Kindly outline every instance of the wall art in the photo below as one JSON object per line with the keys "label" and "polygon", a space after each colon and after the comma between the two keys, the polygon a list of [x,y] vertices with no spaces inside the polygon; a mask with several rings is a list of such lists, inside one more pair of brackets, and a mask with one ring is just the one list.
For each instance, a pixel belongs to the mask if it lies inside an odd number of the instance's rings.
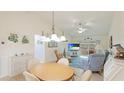
{"label": "wall art", "polygon": [[30,42],[29,41],[26,36],[23,36],[22,40],[22,44],[26,44]]}
{"label": "wall art", "polygon": [[19,38],[17,34],[11,33],[10,34],[8,37],[8,40],[13,42],[16,43],[18,42],[18,38]]}

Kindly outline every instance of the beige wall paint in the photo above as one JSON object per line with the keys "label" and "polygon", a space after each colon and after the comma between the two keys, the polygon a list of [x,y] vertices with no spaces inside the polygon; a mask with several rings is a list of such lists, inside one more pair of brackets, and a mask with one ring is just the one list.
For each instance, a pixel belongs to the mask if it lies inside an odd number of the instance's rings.
{"label": "beige wall paint", "polygon": [[[43,30],[46,31],[50,30],[49,29],[48,25],[44,24],[41,19],[39,15],[31,14],[23,12],[0,12],[0,21],[1,19],[0,24],[0,41],[4,41],[5,43],[5,45],[1,45],[0,48],[0,49],[3,53],[2,52],[2,56],[4,52],[5,54],[3,55],[8,55],[10,56],[15,54],[16,53],[28,52],[32,54],[33,54],[34,37],[35,34],[41,34],[42,29]],[[15,43],[8,41],[8,37],[10,33],[14,33],[18,34],[19,38],[19,42],[17,43]],[[26,35],[28,39],[29,37],[30,43],[28,44],[22,44],[21,42],[21,38],[24,36],[22,35]]]}
{"label": "beige wall paint", "polygon": [[115,12],[115,15],[114,15],[112,24],[110,34],[111,35],[113,36],[113,44],[118,44],[118,43],[122,45],[123,47],[124,45],[124,12]]}
{"label": "beige wall paint", "polygon": [[[32,55],[34,55],[34,35],[37,34],[41,34],[41,32],[42,30],[46,32],[46,33],[51,31],[51,24],[46,24],[43,20],[42,22],[42,17],[38,14],[34,12],[35,13],[31,12],[32,13],[28,12],[0,12],[0,65],[2,70],[0,71],[2,76],[4,76],[8,75],[9,58],[15,55],[16,54],[20,55],[22,53],[28,53]],[[10,33],[14,33],[18,34],[19,38],[19,42],[17,43],[15,43],[8,41],[8,37]],[[28,44],[22,44],[21,42],[21,38],[24,36],[22,35],[26,35],[28,39],[29,37],[30,43]],[[56,27],[56,32],[61,34],[59,30],[58,31]],[[1,43],[3,40],[5,43],[3,46]]]}

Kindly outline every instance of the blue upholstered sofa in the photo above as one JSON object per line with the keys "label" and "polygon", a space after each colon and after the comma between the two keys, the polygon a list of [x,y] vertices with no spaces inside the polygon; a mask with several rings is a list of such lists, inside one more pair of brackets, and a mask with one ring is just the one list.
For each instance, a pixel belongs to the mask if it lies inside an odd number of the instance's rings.
{"label": "blue upholstered sofa", "polygon": [[89,62],[88,69],[90,69],[92,71],[100,71],[103,67],[103,66],[105,59],[105,54],[92,54],[94,55],[90,55],[88,59],[88,64]]}

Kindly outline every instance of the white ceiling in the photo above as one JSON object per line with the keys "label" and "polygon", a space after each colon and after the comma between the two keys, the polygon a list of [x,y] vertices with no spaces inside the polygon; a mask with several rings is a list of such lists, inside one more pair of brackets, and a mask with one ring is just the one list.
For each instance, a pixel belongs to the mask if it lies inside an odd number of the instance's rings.
{"label": "white ceiling", "polygon": [[[80,38],[85,35],[93,35],[98,36],[96,35],[102,36],[108,34],[108,33],[110,29],[111,24],[113,15],[113,12],[107,12],[101,11],[103,12],[97,11],[91,11],[93,12],[89,11],[88,12],[84,11],[60,11],[62,12],[58,11],[55,11],[55,24],[56,28],[60,29],[60,30],[65,32],[65,34],[67,34],[71,36],[72,37],[80,37]],[[49,24],[51,24],[52,18],[51,20],[52,16],[52,12],[46,11],[48,12],[43,11],[45,12],[37,12],[35,13],[40,14],[43,21]],[[82,34],[78,34],[77,29],[78,25],[80,22],[84,24],[85,23],[90,23],[87,27],[86,25],[87,31]]]}

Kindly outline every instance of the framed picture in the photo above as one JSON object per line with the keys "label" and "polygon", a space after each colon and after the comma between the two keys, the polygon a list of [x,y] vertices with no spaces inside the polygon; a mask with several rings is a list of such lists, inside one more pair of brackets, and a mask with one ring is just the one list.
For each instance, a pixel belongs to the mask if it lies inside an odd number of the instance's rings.
{"label": "framed picture", "polygon": [[48,47],[51,48],[58,47],[58,43],[54,41],[50,41],[52,42],[48,42]]}

